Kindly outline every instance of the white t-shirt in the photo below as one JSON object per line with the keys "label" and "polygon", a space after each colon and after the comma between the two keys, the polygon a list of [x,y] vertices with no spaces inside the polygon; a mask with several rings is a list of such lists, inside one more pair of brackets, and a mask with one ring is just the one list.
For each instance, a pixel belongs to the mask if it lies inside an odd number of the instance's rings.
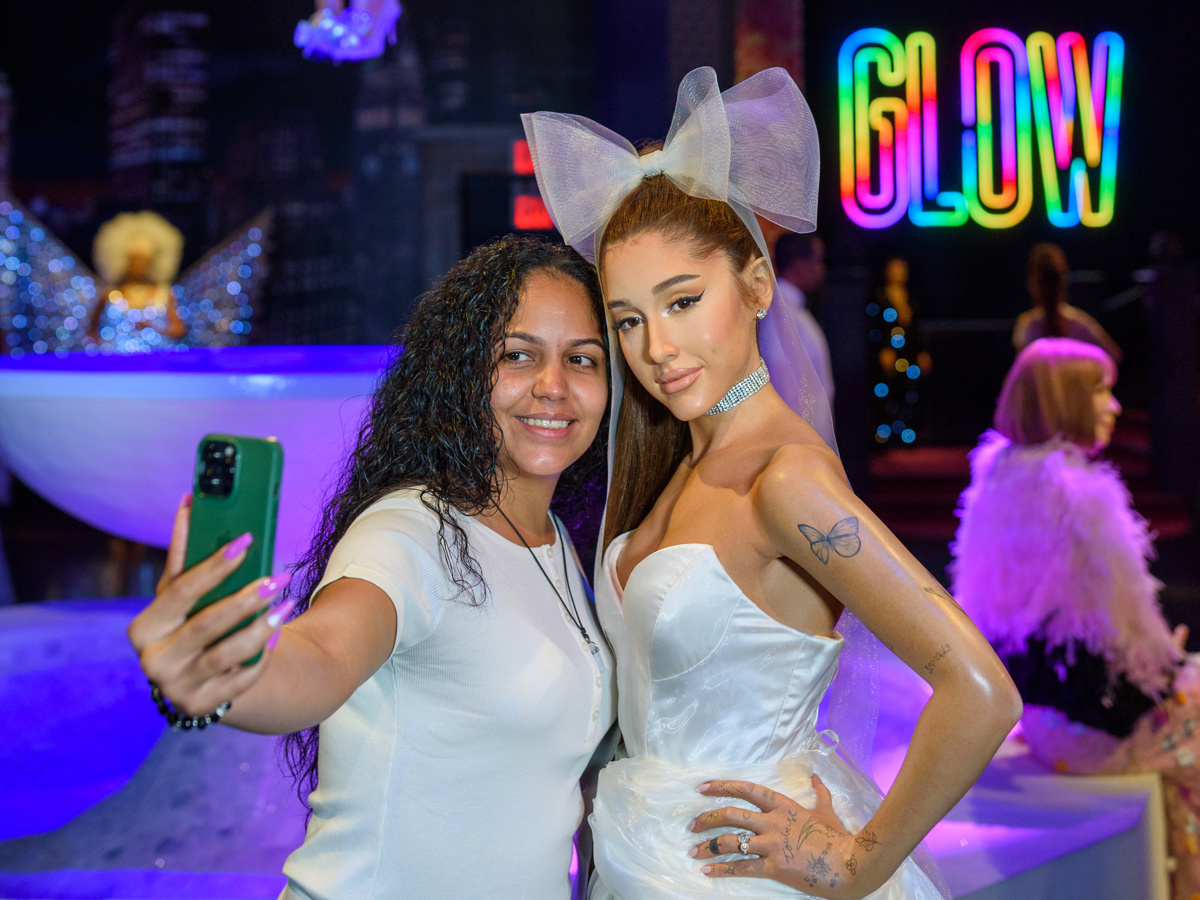
{"label": "white t-shirt", "polygon": [[484,604],[472,607],[449,580],[438,551],[438,518],[422,504],[415,489],[393,492],[360,515],[336,547],[318,589],[342,577],[360,578],[380,587],[397,606],[396,648],[384,665],[320,726],[319,787],[309,796],[313,811],[304,844],[290,856],[283,870],[290,880],[281,898],[304,900],[521,898],[525,900],[567,900],[573,836],[584,813],[578,781],[592,753],[614,720],[613,661],[593,616],[586,589],[568,542],[566,574],[560,544],[532,548],[550,580],[568,579],[586,629],[600,647],[599,658],[590,653],[528,550],[468,517],[459,516],[490,591]]}
{"label": "white t-shirt", "polygon": [[834,398],[834,383],[828,342],[820,325],[806,306],[806,297],[800,289],[783,278],[777,279],[778,292],[795,324],[802,342],[831,405]]}

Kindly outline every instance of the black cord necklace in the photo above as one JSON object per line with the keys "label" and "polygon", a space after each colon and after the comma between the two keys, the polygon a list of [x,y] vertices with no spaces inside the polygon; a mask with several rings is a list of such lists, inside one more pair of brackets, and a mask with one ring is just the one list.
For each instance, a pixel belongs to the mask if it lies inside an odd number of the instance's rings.
{"label": "black cord necklace", "polygon": [[598,664],[603,668],[599,654],[600,647],[591,639],[576,605],[570,583],[570,573],[567,564],[565,542],[558,528],[557,521],[552,518],[552,523],[562,552],[564,577],[566,578],[566,587],[570,603],[569,607],[538,559],[536,554],[504,511],[497,505],[497,509],[530,554],[538,568],[555,594],[571,622],[578,629],[587,648],[596,658]]}

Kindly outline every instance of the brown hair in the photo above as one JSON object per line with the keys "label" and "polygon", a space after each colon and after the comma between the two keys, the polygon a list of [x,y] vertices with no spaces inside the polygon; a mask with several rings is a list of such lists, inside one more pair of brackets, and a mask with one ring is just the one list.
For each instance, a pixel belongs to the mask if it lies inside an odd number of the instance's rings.
{"label": "brown hair", "polygon": [[[624,394],[617,426],[603,546],[607,547],[614,537],[637,526],[645,518],[690,448],[689,428],[652,397],[626,369]],[[658,232],[669,240],[687,241],[700,258],[724,250],[734,273],[741,273],[750,262],[762,255],[748,229],[727,203],[689,196],[664,175],[646,178],[624,199],[607,224],[596,246],[597,267],[602,270],[605,250],[645,232]],[[624,357],[613,348],[617,365],[625,366]],[[642,154],[657,148],[653,145],[643,149]]]}
{"label": "brown hair", "polygon": [[1058,245],[1049,242],[1036,244],[1031,250],[1027,264],[1027,276],[1029,288],[1035,304],[1043,310],[1045,325],[1045,337],[1065,337],[1065,330],[1059,310],[1059,304],[1066,301],[1069,267],[1064,253]]}
{"label": "brown hair", "polygon": [[1111,385],[1116,379],[1116,366],[1108,354],[1094,345],[1066,338],[1043,338],[1033,342],[1019,353],[1005,380],[994,417],[994,428],[1015,444],[1036,444],[1060,436],[1090,450],[1095,440],[1095,415],[1092,396],[1097,386],[1106,381]]}

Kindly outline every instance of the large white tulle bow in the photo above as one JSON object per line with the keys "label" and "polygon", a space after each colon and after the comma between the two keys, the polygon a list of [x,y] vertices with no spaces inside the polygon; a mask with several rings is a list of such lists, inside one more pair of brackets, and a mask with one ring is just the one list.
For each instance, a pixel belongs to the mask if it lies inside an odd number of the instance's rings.
{"label": "large white tulle bow", "polygon": [[539,188],[554,222],[566,242],[594,261],[593,242],[626,195],[646,177],[662,174],[691,196],[728,202],[747,225],[766,257],[768,252],[753,213],[798,233],[815,230],[819,169],[819,149],[813,117],[801,93],[783,68],[766,69],[721,94],[714,69],[706,67],[692,70],[680,84],[673,121],[662,150],[639,157],[631,142],[585,117],[542,111],[522,116]]}

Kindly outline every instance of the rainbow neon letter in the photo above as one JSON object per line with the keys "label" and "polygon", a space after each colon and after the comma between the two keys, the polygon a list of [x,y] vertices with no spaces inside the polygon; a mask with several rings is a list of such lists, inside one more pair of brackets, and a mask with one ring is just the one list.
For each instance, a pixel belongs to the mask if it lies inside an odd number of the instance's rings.
{"label": "rainbow neon letter", "polygon": [[[908,68],[907,91],[908,123],[908,147],[911,192],[908,218],[915,224],[925,226],[958,226],[967,220],[967,207],[961,192],[939,191],[936,67],[936,49],[933,37],[926,32],[914,32],[905,41]],[[925,208],[925,201],[931,201],[941,208],[932,210]]]}
{"label": "rainbow neon letter", "polygon": [[[853,222],[866,228],[882,228],[895,224],[908,210],[910,176],[907,151],[908,105],[905,99],[893,96],[870,97],[869,69],[874,65],[879,83],[887,87],[902,86],[906,80],[906,54],[903,46],[895,35],[883,29],[868,28],[857,31],[846,40],[839,51],[839,97],[841,193],[843,207]],[[878,190],[872,190],[872,139],[877,140]]]}
{"label": "rainbow neon letter", "polygon": [[[1110,31],[1096,36],[1092,54],[1093,68],[1089,76],[1086,43],[1079,33],[1067,32],[1055,39],[1044,31],[1031,34],[1027,41],[1034,119],[1038,137],[1039,158],[1049,220],[1057,227],[1069,227],[1081,223],[1092,228],[1107,225],[1113,218],[1118,133],[1123,70],[1124,43],[1120,36]],[[1077,101],[1080,117],[1083,158],[1071,157]],[[1092,207],[1088,169],[1100,169],[1098,207]],[[1067,173],[1068,208],[1063,209],[1060,172]]]}
{"label": "rainbow neon letter", "polygon": [[[1030,79],[1025,44],[1014,34],[1006,29],[988,28],[976,32],[965,43],[960,57],[963,133],[962,139],[964,191],[971,218],[988,228],[1010,228],[1025,218],[1032,205],[1032,136],[1030,124]],[[1001,173],[1000,190],[996,189],[994,162],[997,118],[999,126]],[[996,117],[992,105],[992,65],[998,69],[999,109]]]}

